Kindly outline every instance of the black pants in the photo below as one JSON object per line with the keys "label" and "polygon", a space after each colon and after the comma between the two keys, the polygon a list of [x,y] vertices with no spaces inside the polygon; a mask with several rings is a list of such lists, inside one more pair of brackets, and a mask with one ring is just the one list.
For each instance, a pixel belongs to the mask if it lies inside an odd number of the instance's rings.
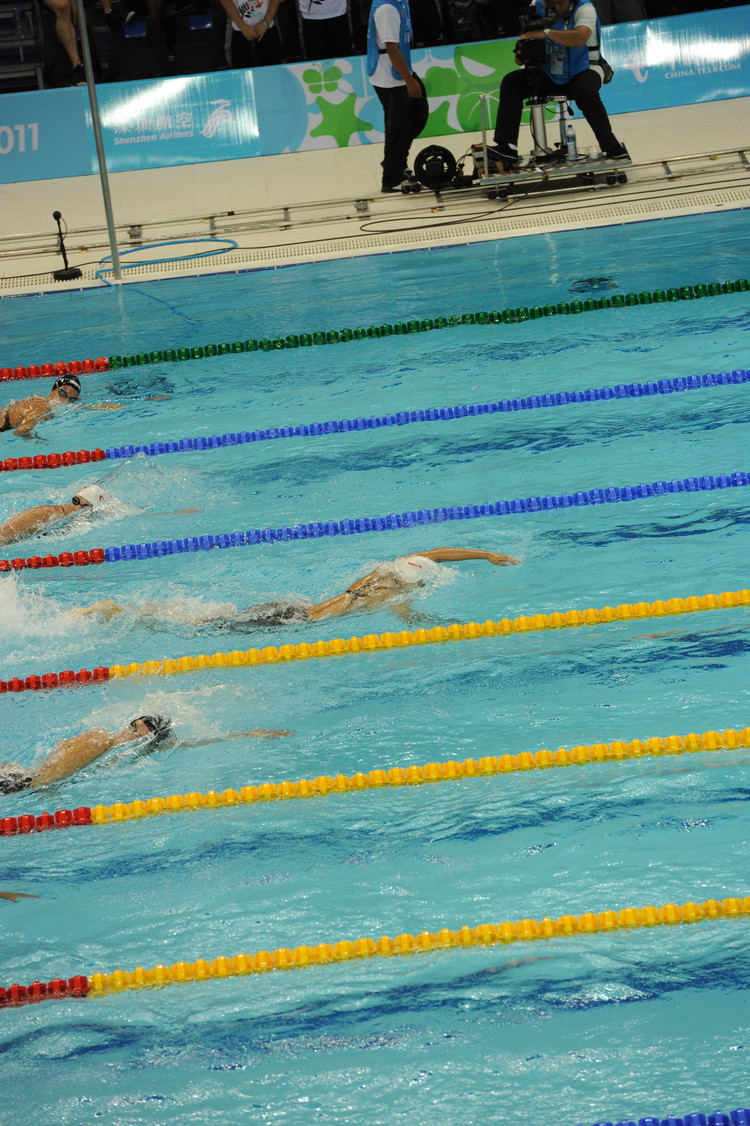
{"label": "black pants", "polygon": [[320,20],[302,19],[302,31],[305,55],[308,60],[330,59],[351,56],[352,46],[348,17],[345,13],[339,16]]}
{"label": "black pants", "polygon": [[[606,110],[599,95],[601,81],[598,72],[588,69],[576,75],[566,84],[560,86],[544,75],[542,93],[566,95],[574,101],[593,131],[597,141],[603,151],[611,149],[616,142]],[[526,70],[520,69],[508,73],[501,82],[494,138],[496,143],[504,142],[516,145],[519,131],[524,101],[531,94]]]}
{"label": "black pants", "polygon": [[422,98],[411,98],[408,94],[405,85],[387,88],[375,86],[375,91],[384,109],[385,129],[385,141],[382,182],[384,187],[393,187],[401,183],[407,163],[410,145],[425,127],[429,114],[426,92],[423,83],[416,75],[422,91]]}
{"label": "black pants", "polygon": [[264,35],[262,40],[248,40],[239,32],[233,31],[231,41],[231,64],[233,69],[280,64],[283,60],[281,38],[277,27],[273,25]]}

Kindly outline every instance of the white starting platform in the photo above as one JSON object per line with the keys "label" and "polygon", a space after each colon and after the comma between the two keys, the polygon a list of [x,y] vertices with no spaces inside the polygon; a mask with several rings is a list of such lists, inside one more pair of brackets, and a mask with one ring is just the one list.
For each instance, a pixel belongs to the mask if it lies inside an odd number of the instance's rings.
{"label": "white starting platform", "polygon": [[526,194],[590,186],[600,183],[612,186],[627,183],[626,168],[632,164],[631,159],[611,160],[602,155],[592,158],[582,155],[573,161],[548,159],[541,160],[531,156],[509,171],[489,158],[485,169],[483,144],[472,145],[471,155],[474,161],[476,181],[486,192],[489,199],[505,198],[511,195]]}

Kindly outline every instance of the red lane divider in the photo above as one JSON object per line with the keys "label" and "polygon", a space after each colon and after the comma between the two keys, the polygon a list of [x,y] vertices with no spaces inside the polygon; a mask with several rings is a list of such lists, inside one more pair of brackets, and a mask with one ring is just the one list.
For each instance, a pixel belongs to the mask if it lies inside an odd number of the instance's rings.
{"label": "red lane divider", "polygon": [[92,670],[82,669],[77,672],[70,670],[65,670],[58,673],[47,673],[40,676],[36,675],[31,675],[23,679],[15,677],[7,681],[0,680],[0,694],[11,692],[22,692],[28,690],[43,690],[67,685],[84,684],[92,682],[107,682],[110,678],[110,671],[108,667],[101,666]]}
{"label": "red lane divider", "polygon": [[91,824],[92,816],[90,807],[79,807],[73,810],[60,809],[53,814],[45,812],[36,816],[28,814],[17,817],[6,817],[0,819],[0,836],[9,836]]}
{"label": "red lane divider", "polygon": [[15,368],[4,367],[0,369],[0,382],[4,382],[32,378],[58,378],[65,375],[74,374],[78,375],[109,370],[109,359],[104,357],[99,357],[95,360],[87,359],[80,361],[58,362],[54,364],[31,365],[27,367],[19,366]]}
{"label": "red lane divider", "polygon": [[72,553],[64,552],[57,556],[49,555],[42,557],[34,556],[26,558],[18,558],[10,560],[0,558],[0,572],[20,571],[26,569],[53,568],[59,566],[65,567],[78,566],[84,566],[92,564],[102,564],[105,560],[105,550],[100,548],[94,548],[89,551],[81,550]]}
{"label": "red lane divider", "polygon": [[98,448],[93,450],[67,451],[61,454],[56,453],[36,455],[32,457],[8,458],[0,461],[0,472],[7,472],[19,470],[54,468],[106,460],[106,452]]}
{"label": "red lane divider", "polygon": [[13,984],[7,988],[0,987],[0,1007],[15,1007],[48,999],[56,999],[68,997],[83,998],[87,996],[89,992],[88,978],[84,975],[77,975],[69,979],[57,978],[47,983],[36,981],[29,986]]}

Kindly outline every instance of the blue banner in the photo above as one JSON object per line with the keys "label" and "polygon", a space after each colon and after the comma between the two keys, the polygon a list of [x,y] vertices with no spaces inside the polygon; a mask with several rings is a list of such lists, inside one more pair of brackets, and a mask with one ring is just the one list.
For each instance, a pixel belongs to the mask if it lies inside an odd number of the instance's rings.
{"label": "blue banner", "polygon": [[[97,87],[108,169],[112,172],[228,160],[264,155],[383,142],[382,108],[367,78],[363,56],[281,66],[101,85]],[[615,70],[615,78],[602,94],[611,115],[750,95],[750,6],[676,17],[609,26],[603,30],[603,53]],[[85,88],[0,95],[0,182],[7,183],[90,174],[97,171],[87,92]],[[514,65],[512,39],[440,47],[412,52],[413,64],[428,90],[430,117],[423,138],[478,132],[481,128],[480,95],[484,95],[489,127],[495,119],[499,81]]]}

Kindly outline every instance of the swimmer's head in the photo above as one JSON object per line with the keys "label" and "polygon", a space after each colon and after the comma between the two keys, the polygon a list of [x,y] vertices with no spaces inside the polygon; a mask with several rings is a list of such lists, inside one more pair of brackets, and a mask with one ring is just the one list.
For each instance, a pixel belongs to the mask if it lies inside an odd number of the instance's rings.
{"label": "swimmer's head", "polygon": [[[163,715],[157,714],[155,715],[145,715],[137,717],[131,721],[128,726],[138,735],[147,737],[152,747],[156,747],[172,740],[174,736],[171,720]],[[139,730],[139,725],[146,728],[146,732]]]}
{"label": "swimmer's head", "polygon": [[53,385],[52,389],[52,393],[57,392],[57,396],[62,400],[76,401],[80,397],[81,389],[80,380],[74,375],[67,375],[57,379]]}
{"label": "swimmer's head", "polygon": [[388,565],[390,572],[400,581],[407,584],[417,584],[423,582],[438,571],[439,565],[427,557],[419,555],[414,555],[406,557],[400,557]]}
{"label": "swimmer's head", "polygon": [[7,795],[20,792],[29,788],[32,781],[32,777],[25,768],[16,763],[9,763],[0,763],[0,795]]}
{"label": "swimmer's head", "polygon": [[95,510],[107,502],[107,494],[97,485],[89,485],[79,490],[72,499],[71,503],[76,506],[85,507],[90,507]]}

